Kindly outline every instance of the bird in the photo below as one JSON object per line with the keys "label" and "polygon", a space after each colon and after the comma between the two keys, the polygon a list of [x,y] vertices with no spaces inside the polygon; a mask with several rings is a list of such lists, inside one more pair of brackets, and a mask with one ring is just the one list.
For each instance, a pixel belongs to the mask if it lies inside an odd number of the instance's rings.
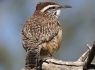
{"label": "bird", "polygon": [[44,56],[48,55],[52,56],[53,53],[59,49],[61,43],[62,37],[62,27],[59,21],[58,22],[58,18],[63,7],[64,8],[71,8],[71,6],[67,5],[62,6],[56,3],[52,2],[39,2],[36,6],[36,10],[35,10],[33,15],[25,22],[23,28],[21,32],[22,40],[22,44],[24,48],[26,51],[27,53],[31,48],[32,50],[31,56],[36,58],[32,58],[32,60],[34,64],[31,65],[31,69],[32,68],[38,65],[37,62],[38,59],[39,61],[40,57],[40,56]]}

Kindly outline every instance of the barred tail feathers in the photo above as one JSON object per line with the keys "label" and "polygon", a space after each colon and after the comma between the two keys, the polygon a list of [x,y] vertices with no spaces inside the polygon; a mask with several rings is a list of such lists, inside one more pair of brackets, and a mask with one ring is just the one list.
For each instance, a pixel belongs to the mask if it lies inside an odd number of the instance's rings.
{"label": "barred tail feathers", "polygon": [[[26,58],[26,62],[25,66],[28,67],[34,68],[39,68],[39,64],[40,56],[40,51],[41,47],[37,46],[36,48],[30,48],[27,52]],[[39,69],[37,69],[37,70],[38,70]]]}

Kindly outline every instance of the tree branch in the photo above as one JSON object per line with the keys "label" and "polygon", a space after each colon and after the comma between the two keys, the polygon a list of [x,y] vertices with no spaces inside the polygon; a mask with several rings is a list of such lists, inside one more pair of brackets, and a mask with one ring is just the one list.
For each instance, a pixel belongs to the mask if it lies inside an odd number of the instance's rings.
{"label": "tree branch", "polygon": [[[76,61],[72,62],[68,62],[56,59],[50,58],[44,61],[42,60],[40,60],[40,70],[88,70],[86,69],[91,70],[95,70],[95,64],[93,63],[91,64],[92,61],[95,55],[95,42],[92,47],[88,44],[87,43],[88,50]],[[35,70],[37,69],[32,69],[29,67],[25,67],[21,70]],[[31,57],[29,56],[29,58],[33,58]],[[31,61],[29,63],[29,61],[28,59],[29,64]],[[30,53],[29,55],[31,55]],[[27,56],[27,58],[28,58],[28,57]],[[27,64],[27,61],[26,62]]]}
{"label": "tree branch", "polygon": [[89,51],[88,57],[87,58],[84,63],[83,68],[83,70],[87,70],[89,67],[95,55],[95,41],[92,47]]}

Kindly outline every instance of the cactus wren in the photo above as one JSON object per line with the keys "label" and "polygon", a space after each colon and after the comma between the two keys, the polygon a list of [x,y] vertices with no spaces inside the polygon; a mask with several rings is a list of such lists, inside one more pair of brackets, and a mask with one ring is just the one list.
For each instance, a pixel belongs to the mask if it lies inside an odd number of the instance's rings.
{"label": "cactus wren", "polygon": [[[61,6],[58,4],[51,2],[41,2],[37,4],[36,9],[33,15],[31,15],[33,16],[29,18],[24,25],[24,26],[21,33],[22,37],[22,43],[25,50],[27,51],[27,50],[32,48],[33,52],[34,51],[31,55],[33,55],[33,57],[36,57],[36,58],[32,60],[36,62],[33,63],[37,62],[35,61],[36,59],[37,58],[39,58],[39,55],[49,55],[47,54],[51,55],[56,51],[59,49],[62,37],[62,28],[58,20],[58,16],[60,15],[60,12],[62,8],[70,8],[72,7],[68,5],[62,6]],[[34,50],[36,49],[37,51],[35,52]],[[36,65],[34,63],[34,66],[38,66]],[[33,66],[33,65],[31,66],[32,68]]]}

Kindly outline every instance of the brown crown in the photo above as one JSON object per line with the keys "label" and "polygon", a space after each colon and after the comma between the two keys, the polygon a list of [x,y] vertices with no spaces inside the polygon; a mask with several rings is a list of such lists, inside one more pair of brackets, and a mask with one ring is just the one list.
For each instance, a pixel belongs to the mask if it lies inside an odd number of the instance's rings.
{"label": "brown crown", "polygon": [[58,5],[58,4],[51,2],[39,2],[36,7],[37,12],[38,11],[49,5]]}

